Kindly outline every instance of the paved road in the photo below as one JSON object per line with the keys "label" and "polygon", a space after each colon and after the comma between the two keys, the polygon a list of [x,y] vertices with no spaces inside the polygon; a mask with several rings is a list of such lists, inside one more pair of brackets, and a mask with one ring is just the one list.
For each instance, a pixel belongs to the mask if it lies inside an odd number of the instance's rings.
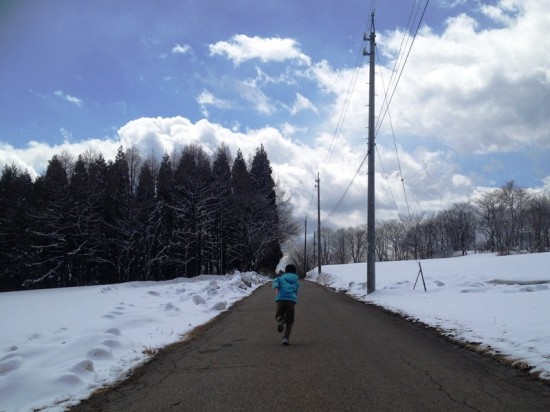
{"label": "paved road", "polygon": [[312,283],[302,282],[291,346],[282,346],[274,318],[273,295],[269,285],[261,287],[250,297],[238,303],[214,321],[197,331],[191,340],[174,345],[160,354],[123,383],[76,406],[73,411],[467,411],[550,411],[550,387],[533,380],[519,372],[494,363],[488,359],[445,342],[432,333],[377,308],[366,305]]}

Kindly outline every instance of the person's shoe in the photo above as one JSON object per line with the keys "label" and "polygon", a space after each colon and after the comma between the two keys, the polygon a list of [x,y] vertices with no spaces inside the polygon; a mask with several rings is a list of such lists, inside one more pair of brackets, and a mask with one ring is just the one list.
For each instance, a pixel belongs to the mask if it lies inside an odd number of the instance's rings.
{"label": "person's shoe", "polygon": [[285,337],[284,337],[282,341],[283,345],[285,345],[285,346],[289,345],[289,338]]}
{"label": "person's shoe", "polygon": [[277,329],[278,332],[281,333],[284,331],[285,325],[284,318],[280,318],[282,319],[279,319]]}

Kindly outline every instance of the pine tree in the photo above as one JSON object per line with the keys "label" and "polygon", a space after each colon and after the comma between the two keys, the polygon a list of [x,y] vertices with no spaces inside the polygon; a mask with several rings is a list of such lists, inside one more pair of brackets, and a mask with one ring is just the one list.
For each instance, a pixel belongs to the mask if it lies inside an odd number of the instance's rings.
{"label": "pine tree", "polygon": [[23,172],[15,165],[5,165],[0,178],[0,291],[16,290],[20,288],[23,280],[22,274],[26,272],[26,265],[31,256],[31,251],[29,245],[29,235],[31,223],[32,181],[28,172]]}
{"label": "pine tree", "polygon": [[158,250],[155,251],[153,259],[152,268],[155,271],[157,280],[170,279],[176,277],[176,269],[173,261],[171,258],[175,225],[174,212],[174,176],[172,164],[169,155],[165,154],[162,159],[156,181],[157,213],[159,222],[158,243]]}
{"label": "pine tree", "polygon": [[110,262],[110,245],[108,233],[110,233],[110,224],[108,219],[110,207],[109,202],[110,199],[107,192],[108,178],[108,166],[101,154],[97,158],[91,159],[88,169],[90,188],[90,198],[89,202],[91,206],[88,235],[87,233],[90,255],[90,259],[88,263],[89,276],[88,283],[91,284],[97,283],[101,284],[114,282],[118,277],[115,272],[115,269]]}
{"label": "pine tree", "polygon": [[133,251],[135,236],[135,217],[133,209],[133,202],[130,181],[130,172],[127,160],[122,147],[119,147],[114,162],[109,164],[108,171],[109,177],[107,189],[108,198],[107,221],[107,235],[109,243],[109,261],[115,270],[114,274],[118,277],[113,281],[129,281],[131,271],[135,257]]}
{"label": "pine tree", "polygon": [[228,256],[227,261],[228,269],[248,270],[251,269],[252,253],[251,255],[250,223],[254,216],[254,211],[249,200],[253,194],[251,179],[242,152],[238,150],[231,172],[231,196],[232,228],[228,244]]}
{"label": "pine tree", "polygon": [[146,161],[143,165],[139,174],[136,192],[137,216],[136,226],[138,241],[135,246],[136,262],[136,266],[135,270],[138,280],[150,280],[156,264],[156,253],[159,249],[158,238],[160,231],[160,223],[159,214],[157,214],[155,191],[155,178],[152,166],[152,161]]}
{"label": "pine tree", "polygon": [[76,285],[84,285],[88,284],[89,275],[88,270],[88,261],[90,257],[89,251],[88,236],[90,228],[90,222],[92,218],[92,209],[90,191],[90,180],[86,163],[83,156],[79,156],[74,166],[69,185],[69,204],[68,213],[71,225],[70,230],[70,236],[68,240],[68,245],[69,253],[68,257],[69,271]]}
{"label": "pine tree", "polygon": [[203,269],[203,258],[204,248],[208,241],[206,238],[209,215],[207,205],[212,194],[210,159],[199,144],[193,144],[185,147],[174,174],[175,188],[175,226],[173,256],[179,270],[182,270],[188,278],[201,274]]}
{"label": "pine tree", "polygon": [[275,189],[275,183],[272,177],[272,170],[267,153],[262,145],[257,149],[253,158],[250,173],[254,195],[255,220],[254,225],[254,237],[253,235],[255,269],[260,270],[266,269],[269,271],[274,272],[278,263],[282,257],[282,253],[280,243],[282,236],[279,220],[277,204],[277,197]]}
{"label": "pine tree", "polygon": [[70,282],[67,262],[68,248],[67,240],[70,230],[66,212],[68,208],[68,181],[65,167],[59,156],[54,155],[50,161],[44,177],[42,190],[43,202],[37,211],[36,224],[32,233],[32,246],[35,250],[34,256],[28,277],[24,282],[24,287],[48,287],[67,286]]}
{"label": "pine tree", "polygon": [[212,176],[214,184],[213,193],[213,200],[211,205],[212,213],[211,237],[212,241],[212,259],[219,275],[227,273],[227,257],[228,246],[230,239],[233,217],[231,206],[231,156],[228,147],[222,144],[217,150],[215,156],[212,168]]}

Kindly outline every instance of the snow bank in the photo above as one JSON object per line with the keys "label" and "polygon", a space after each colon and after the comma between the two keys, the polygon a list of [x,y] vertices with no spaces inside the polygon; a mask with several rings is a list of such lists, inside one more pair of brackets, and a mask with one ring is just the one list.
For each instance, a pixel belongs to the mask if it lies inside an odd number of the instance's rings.
{"label": "snow bank", "polygon": [[183,278],[162,282],[134,282],[115,285],[0,293],[0,411],[29,411],[33,409],[61,410],[87,396],[97,388],[110,384],[124,376],[132,369],[149,359],[159,348],[180,340],[196,327],[207,322],[270,279],[253,273],[238,273],[227,276],[201,276],[189,279]]}
{"label": "snow bank", "polygon": [[376,264],[376,292],[366,295],[366,264],[334,265],[325,266],[320,276],[314,271],[309,272],[308,279],[344,292],[359,300],[378,305],[436,328],[455,339],[478,345],[488,352],[500,355],[516,363],[532,367],[531,371],[544,379],[550,379],[550,329],[548,321],[550,310],[550,253],[500,256],[493,254],[472,254],[462,257],[444,259],[422,260],[421,264],[427,288],[425,293],[421,278],[413,290],[420,268],[416,261],[380,262]]}

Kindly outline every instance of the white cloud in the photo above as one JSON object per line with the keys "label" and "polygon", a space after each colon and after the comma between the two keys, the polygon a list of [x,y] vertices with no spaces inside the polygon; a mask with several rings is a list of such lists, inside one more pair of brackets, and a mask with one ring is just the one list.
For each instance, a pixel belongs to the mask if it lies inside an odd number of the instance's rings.
{"label": "white cloud", "polygon": [[81,108],[83,103],[82,99],[64,93],[63,90],[58,90],[54,92],[55,96],[67,101]]}
{"label": "white cloud", "polygon": [[247,80],[243,81],[237,82],[237,90],[240,95],[240,97],[249,102],[254,106],[255,110],[263,114],[269,115],[276,112],[276,106],[272,103],[270,98],[264,93],[255,80]]}
{"label": "white cloud", "polygon": [[13,146],[5,144],[0,146],[0,167],[14,163],[23,170],[27,170],[32,179],[43,174],[47,168],[48,162],[54,155],[58,155],[65,152],[70,155],[76,157],[90,149],[103,154],[105,158],[113,160],[121,143],[117,140],[105,139],[89,139],[85,141],[72,143],[66,140],[63,144],[55,145],[37,141],[30,141],[25,148],[14,148]]}
{"label": "white cloud", "polygon": [[197,97],[197,101],[201,107],[201,111],[206,118],[210,115],[208,111],[207,106],[213,106],[218,108],[227,109],[232,108],[234,104],[228,100],[218,98],[211,93],[211,92],[207,90],[203,90],[199,96]]}
{"label": "white cloud", "polygon": [[226,56],[236,65],[249,60],[258,59],[263,62],[282,62],[288,60],[292,60],[300,64],[310,65],[311,59],[300,51],[299,45],[295,39],[274,37],[270,38],[262,38],[257,36],[251,37],[241,34],[232,36],[231,41],[220,41],[214,44],[209,45],[210,56],[219,55]]}
{"label": "white cloud", "polygon": [[522,0],[500,0],[497,5],[484,4],[480,5],[480,11],[486,16],[498,23],[509,25],[513,22],[514,17],[520,10]]}
{"label": "white cloud", "polygon": [[311,101],[299,93],[296,93],[296,97],[295,101],[292,106],[293,107],[289,107],[289,112],[293,115],[295,115],[300,112],[305,110],[309,110],[315,113],[318,113],[318,111]]}
{"label": "white cloud", "polygon": [[172,48],[172,54],[184,54],[188,53],[191,49],[191,48],[189,45],[185,44],[184,45],[176,44],[177,45]]}
{"label": "white cloud", "polygon": [[462,186],[471,187],[472,183],[470,179],[466,176],[460,174],[456,174],[452,176],[452,180],[453,184],[455,187]]}
{"label": "white cloud", "polygon": [[[520,150],[523,145],[529,145],[550,148],[550,61],[547,56],[550,52],[550,37],[542,35],[548,28],[549,12],[537,0],[502,1],[492,6],[492,16],[507,16],[498,20],[506,26],[496,29],[477,30],[479,25],[471,16],[463,15],[450,19],[444,32],[440,36],[426,29],[418,35],[397,89],[391,110],[395,128],[401,132],[432,138],[454,150],[479,154]],[[378,47],[395,58],[401,45],[403,33],[393,32],[380,35]],[[392,59],[381,71],[387,83],[391,76]],[[381,103],[381,83],[378,78],[377,105]]]}
{"label": "white cloud", "polygon": [[[402,176],[399,171],[387,116],[377,137],[377,217],[381,219],[396,216],[395,201],[401,213],[407,213],[401,177],[404,181],[411,212],[438,210],[472,197],[480,183],[492,184],[478,177],[486,174],[511,176],[507,158],[486,156],[487,162],[477,170],[469,170],[457,162],[461,157],[523,150],[525,146],[544,157],[550,150],[550,50],[550,38],[544,35],[548,26],[549,12],[542,2],[531,0],[497,2],[491,11],[500,25],[498,29],[482,28],[472,16],[461,15],[449,20],[445,30],[439,35],[426,26],[418,35],[397,89],[390,109],[394,132],[397,138]],[[51,156],[69,146],[76,155],[84,150],[87,144],[108,148],[114,158],[118,145],[128,146],[135,144],[146,154],[177,153],[184,144],[200,141],[211,154],[222,141],[228,144],[234,156],[239,147],[247,159],[262,142],[268,152],[274,172],[290,195],[298,216],[308,215],[316,219],[314,183],[317,172],[321,171],[322,219],[330,212],[350,182],[366,152],[368,90],[366,66],[360,68],[360,76],[352,96],[348,94],[354,73],[352,68],[334,68],[326,61],[312,63],[300,50],[296,42],[271,42],[242,35],[210,46],[210,54],[226,56],[236,64],[255,59],[265,62],[293,60],[308,66],[292,66],[278,76],[268,67],[256,70],[257,78],[245,80],[224,79],[223,95],[236,90],[231,101],[219,98],[216,91],[204,90],[196,99],[206,117],[208,107],[229,108],[248,102],[260,113],[270,115],[282,107],[295,114],[304,109],[319,113],[320,122],[312,124],[290,124],[284,120],[277,126],[246,129],[247,119],[236,118],[233,127],[226,127],[203,120],[193,123],[185,117],[136,119],[120,128],[116,140],[84,142],[80,145],[50,147],[31,144],[27,149],[0,148],[0,164],[16,158],[20,164],[43,170]],[[345,226],[364,222],[366,206],[366,165],[359,173],[342,205],[328,222]],[[381,75],[387,87],[402,39],[401,32],[378,33],[378,51],[386,54],[382,58],[383,66],[377,68],[376,112],[379,116],[384,93]],[[541,161],[540,181],[548,188],[550,184],[547,162]],[[346,105],[347,115],[338,140],[332,134]],[[275,98],[284,92],[283,87],[290,91],[289,106],[284,106]],[[304,84],[317,86],[313,93],[300,92]],[[333,155],[327,159],[332,146]]]}
{"label": "white cloud", "polygon": [[[212,154],[221,143],[226,144],[234,156],[239,148],[248,159],[262,143],[268,153],[275,178],[281,182],[295,207],[296,216],[316,220],[316,193],[313,181],[321,169],[321,214],[322,220],[331,212],[348,186],[366,153],[366,144],[360,146],[346,139],[339,140],[333,148],[334,154],[329,161],[325,159],[333,137],[327,133],[318,134],[309,145],[294,138],[293,133],[300,132],[294,127],[284,123],[280,128],[264,127],[243,132],[203,120],[194,123],[183,117],[161,118],[138,118],[129,122],[118,130],[117,136],[110,139],[93,139],[76,143],[65,142],[61,145],[51,146],[45,143],[31,142],[26,148],[18,149],[8,145],[0,146],[0,166],[13,163],[29,171],[33,177],[44,172],[51,157],[64,151],[76,157],[91,148],[103,154],[107,160],[114,159],[119,145],[125,148],[136,146],[144,156],[155,155],[159,158],[165,153],[177,157],[182,147],[193,142],[200,142],[207,153]],[[452,154],[420,147],[410,153],[400,148],[400,164],[403,175],[399,174],[394,149],[383,145],[377,145],[376,174],[377,219],[396,218],[396,204],[401,215],[408,213],[401,177],[405,183],[407,198],[411,212],[432,212],[448,207],[453,203],[468,200],[476,189],[470,178],[462,173]],[[366,163],[357,176],[342,204],[328,221],[328,225],[347,226],[360,224],[366,222],[366,204],[367,182]],[[543,183],[549,185],[547,177]]]}

